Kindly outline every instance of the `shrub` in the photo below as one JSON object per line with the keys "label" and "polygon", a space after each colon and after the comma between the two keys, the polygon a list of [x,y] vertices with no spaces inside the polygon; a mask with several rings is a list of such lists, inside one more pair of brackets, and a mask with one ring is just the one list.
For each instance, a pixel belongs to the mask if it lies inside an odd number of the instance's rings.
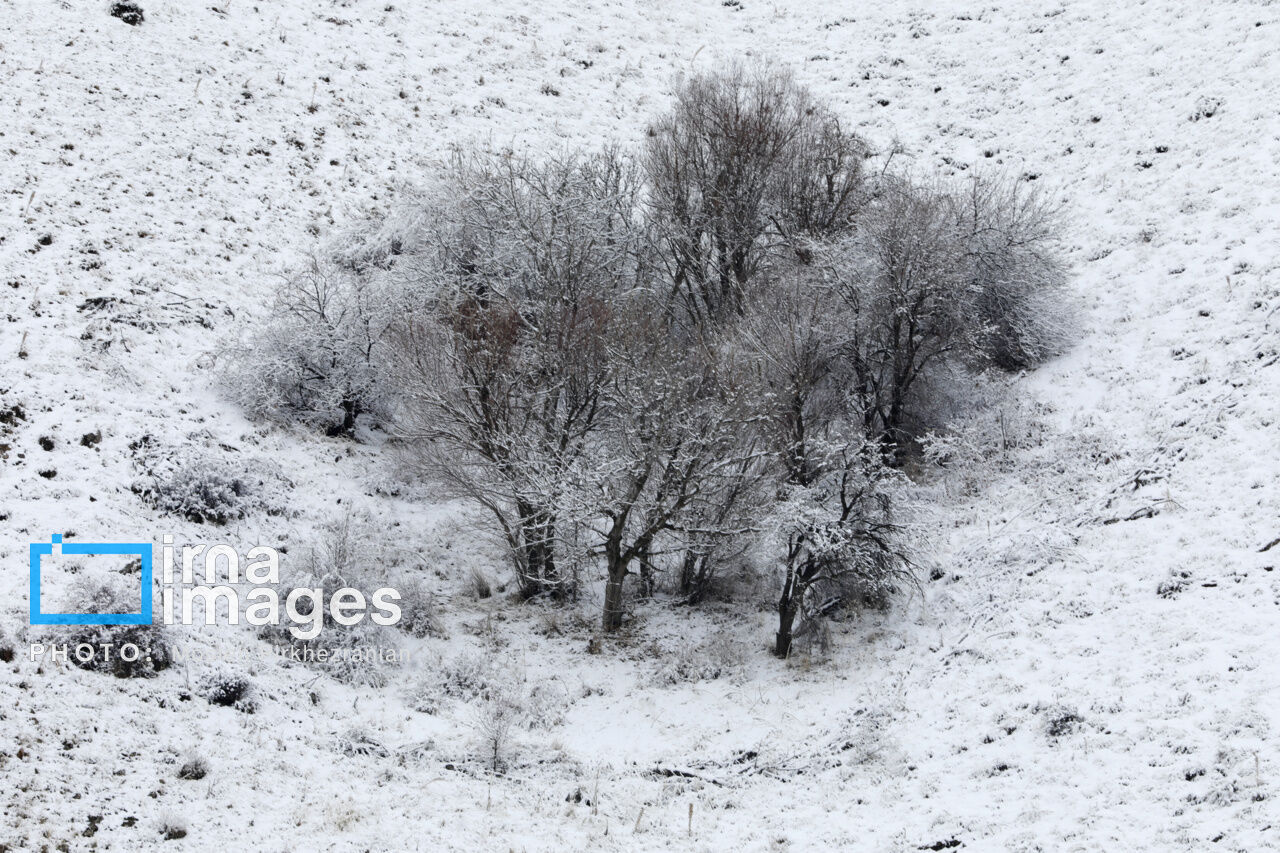
{"label": "shrub", "polygon": [[[368,616],[353,625],[342,625],[335,620],[327,604],[340,589],[347,588],[358,590],[368,603],[377,589],[396,585],[389,581],[386,566],[392,559],[366,518],[349,513],[315,530],[312,546],[300,552],[300,564],[284,577],[278,591],[281,601],[285,601],[294,588],[321,589],[321,631],[310,639],[295,637],[289,624],[262,626],[258,637],[296,650],[310,663],[338,680],[349,684],[381,686],[387,682],[386,668],[396,663],[385,653],[395,649],[397,638],[391,629],[372,622]],[[426,632],[438,627],[430,594],[410,587],[409,599],[399,602],[402,612],[400,626]],[[309,598],[298,600],[298,612],[304,616],[311,615]]]}
{"label": "shrub", "polygon": [[132,26],[136,26],[142,23],[145,19],[143,9],[137,4],[130,2],[113,2],[109,9],[109,14]]}
{"label": "shrub", "polygon": [[148,436],[133,445],[138,456],[138,464],[147,473],[133,484],[132,490],[144,501],[162,512],[181,517],[193,522],[220,526],[263,510],[269,514],[280,514],[282,510],[276,488],[282,478],[276,465],[265,460],[246,458],[236,462],[209,452],[191,449],[179,451],[166,455],[152,448]]}
{"label": "shrub", "polygon": [[257,707],[254,685],[247,678],[225,670],[219,670],[206,675],[200,684],[199,693],[212,704],[224,707],[232,707],[244,713],[253,714]]}
{"label": "shrub", "polygon": [[366,729],[359,726],[353,726],[342,733],[337,739],[337,748],[344,756],[364,756],[385,757],[390,754],[389,750]]}
{"label": "shrub", "polygon": [[333,436],[353,434],[360,414],[384,415],[389,395],[380,378],[381,352],[388,328],[401,312],[396,288],[379,275],[368,274],[367,261],[351,260],[346,268],[315,259],[309,268],[282,283],[269,319],[236,350],[227,355],[222,377],[226,389],[252,418],[299,423]]}
{"label": "shrub", "polygon": [[[160,624],[143,625],[71,625],[54,629],[52,639],[69,647],[68,660],[81,669],[112,674],[120,678],[149,678],[170,667],[173,660],[172,646],[168,634]],[[99,577],[85,576],[77,579],[70,589],[65,606],[66,612],[87,613],[125,613],[136,612],[140,599],[136,585],[117,576]],[[135,660],[126,660],[121,649],[130,645],[135,646],[138,652]],[[75,650],[83,645],[93,650],[91,656],[84,660]]]}
{"label": "shrub", "polygon": [[529,729],[549,729],[560,723],[569,700],[566,692],[555,678],[525,687],[519,669],[495,662],[464,652],[452,660],[424,673],[409,690],[407,697],[410,706],[421,713],[437,714],[450,702],[485,705],[494,702],[511,706],[514,710],[518,724]]}
{"label": "shrub", "polygon": [[203,758],[199,756],[193,755],[182,764],[177,773],[178,778],[184,780],[199,780],[204,778],[208,775],[209,769],[208,762]]}
{"label": "shrub", "polygon": [[399,591],[401,598],[398,603],[403,614],[397,628],[415,637],[421,638],[425,637],[446,638],[447,633],[436,611],[435,597],[424,580],[403,575],[392,585]]}
{"label": "shrub", "polygon": [[517,696],[509,688],[498,688],[488,692],[474,710],[474,726],[484,760],[489,764],[491,772],[497,773],[504,764],[511,748],[512,734],[523,714]]}
{"label": "shrub", "polygon": [[486,599],[492,596],[492,588],[490,583],[483,571],[478,567],[473,567],[468,571],[466,588],[468,593],[476,600],[481,600]]}
{"label": "shrub", "polygon": [[744,660],[740,646],[728,634],[719,634],[698,645],[681,644],[672,655],[661,664],[653,678],[655,684],[671,686],[721,678],[742,666]]}
{"label": "shrub", "polygon": [[1000,178],[974,178],[954,200],[957,222],[964,241],[967,262],[966,270],[974,296],[975,344],[981,359],[1005,371],[1032,368],[1066,348],[1068,322],[1064,301],[1066,269],[1060,255],[1059,238],[1062,226],[1062,211],[1043,192],[1022,182]]}

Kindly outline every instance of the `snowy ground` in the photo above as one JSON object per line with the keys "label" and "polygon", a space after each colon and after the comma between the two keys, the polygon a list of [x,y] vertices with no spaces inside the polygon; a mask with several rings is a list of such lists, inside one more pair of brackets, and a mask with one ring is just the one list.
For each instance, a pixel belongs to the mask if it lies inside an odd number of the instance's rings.
{"label": "snowy ground", "polygon": [[[406,8],[368,0],[194,3],[146,0],[144,25],[127,27],[96,1],[0,0],[0,411],[19,403],[27,417],[0,427],[0,626],[20,655],[0,668],[1,849],[471,850],[475,849],[1280,850],[1280,670],[1272,657],[1280,616],[1280,538],[1280,260],[1280,131],[1273,92],[1280,65],[1280,8],[1265,2],[1028,3],[780,2],[441,2]],[[787,64],[881,147],[899,139],[920,169],[1001,168],[1049,183],[1070,205],[1070,257],[1082,308],[1079,346],[1015,387],[1027,403],[1004,411],[1010,448],[938,481],[937,577],[889,613],[841,624],[830,663],[782,665],[767,655],[771,613],[640,606],[633,626],[597,656],[586,653],[598,601],[577,616],[462,594],[471,565],[502,575],[494,549],[459,533],[460,509],[400,494],[385,461],[367,447],[251,425],[214,388],[217,355],[260,315],[275,278],[364,212],[384,210],[453,146],[540,148],[638,139],[648,117],[665,107],[673,73],[751,51]],[[180,698],[201,664],[144,682],[25,661],[27,544],[61,531],[92,541],[174,534],[204,541],[278,541],[334,515],[336,499],[360,505],[431,572],[451,639],[409,640],[415,661],[382,689],[344,687],[295,664],[240,664],[262,697],[255,715]],[[132,443],[147,433],[164,446],[191,445],[282,470],[294,518],[258,516],[216,531],[160,517],[135,497]],[[410,709],[413,685],[470,654],[556,696],[548,730],[518,732],[507,776],[486,775],[475,740],[474,709],[454,701],[432,716]],[[733,645],[723,677],[667,685],[677,646]],[[183,641],[226,657],[260,646],[246,628],[188,629]],[[212,766],[202,781],[178,780],[177,767],[194,751]],[[382,747],[350,756],[354,730]],[[186,838],[161,841],[164,822],[185,824]]]}

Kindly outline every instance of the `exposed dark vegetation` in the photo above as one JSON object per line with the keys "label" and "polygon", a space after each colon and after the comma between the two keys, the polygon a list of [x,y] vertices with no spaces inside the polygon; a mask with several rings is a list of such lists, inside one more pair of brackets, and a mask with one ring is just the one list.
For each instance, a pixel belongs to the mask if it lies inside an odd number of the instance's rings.
{"label": "exposed dark vegetation", "polygon": [[132,26],[136,26],[142,23],[145,19],[144,13],[142,8],[136,4],[131,2],[113,2],[108,10],[110,15]]}

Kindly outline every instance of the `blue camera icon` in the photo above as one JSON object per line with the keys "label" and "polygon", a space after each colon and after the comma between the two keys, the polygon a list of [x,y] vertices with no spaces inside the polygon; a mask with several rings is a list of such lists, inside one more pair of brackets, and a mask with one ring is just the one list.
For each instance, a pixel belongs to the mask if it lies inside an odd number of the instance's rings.
{"label": "blue camera icon", "polygon": [[[30,543],[30,625],[151,625],[153,619],[152,610],[153,546],[149,543],[63,543],[62,534],[53,534],[50,543]],[[128,555],[140,557],[141,607],[139,613],[42,613],[40,600],[41,557],[53,554],[55,545],[59,546],[62,554],[90,556],[111,555]]]}

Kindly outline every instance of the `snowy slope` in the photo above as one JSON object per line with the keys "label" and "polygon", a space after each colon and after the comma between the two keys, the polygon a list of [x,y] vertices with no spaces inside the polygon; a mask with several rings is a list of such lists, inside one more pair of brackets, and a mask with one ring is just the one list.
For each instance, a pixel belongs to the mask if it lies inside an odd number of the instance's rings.
{"label": "snowy slope", "polygon": [[[1114,850],[1280,850],[1280,672],[1272,651],[1280,626],[1280,547],[1259,551],[1280,535],[1280,260],[1280,128],[1273,91],[1280,64],[1280,9],[1270,3],[1041,3],[763,2],[391,3],[296,0],[194,4],[147,0],[145,24],[128,27],[95,2],[0,0],[0,410],[20,403],[27,417],[0,429],[0,593],[9,640],[25,632],[27,544],[63,530],[88,541],[174,534],[203,541],[294,541],[345,501],[363,506],[434,573],[451,639],[412,641],[415,662],[386,688],[348,688],[279,662],[239,663],[264,696],[253,716],[180,698],[202,664],[139,682],[18,660],[0,667],[1,844],[16,849],[591,849],[835,849]],[[502,576],[494,549],[457,532],[461,509],[404,492],[373,449],[249,424],[214,388],[217,359],[263,311],[276,277],[365,213],[384,211],[454,145],[540,149],[639,138],[648,117],[666,106],[672,74],[749,52],[785,63],[880,147],[900,140],[918,169],[1001,168],[1046,182],[1065,198],[1082,329],[1074,351],[1018,383],[1003,413],[1011,446],[973,470],[938,476],[937,578],[890,613],[843,625],[831,663],[784,667],[766,654],[771,614],[639,608],[637,625],[597,656],[586,653],[596,601],[559,616],[460,593],[471,564]],[[134,442],[145,435],[281,469],[293,518],[255,516],[216,532],[158,516],[132,493]],[[551,685],[561,717],[549,731],[521,732],[511,773],[492,778],[476,757],[473,709],[457,701],[428,716],[404,698],[419,678],[464,655],[491,656],[528,685]],[[730,674],[694,683],[664,684],[676,647],[720,635],[738,647]],[[248,631],[222,626],[186,632],[209,655],[235,656],[258,646]],[[201,782],[174,777],[192,750],[213,766]],[[387,748],[348,756],[354,727]],[[161,841],[163,821],[185,821],[186,838]]]}

